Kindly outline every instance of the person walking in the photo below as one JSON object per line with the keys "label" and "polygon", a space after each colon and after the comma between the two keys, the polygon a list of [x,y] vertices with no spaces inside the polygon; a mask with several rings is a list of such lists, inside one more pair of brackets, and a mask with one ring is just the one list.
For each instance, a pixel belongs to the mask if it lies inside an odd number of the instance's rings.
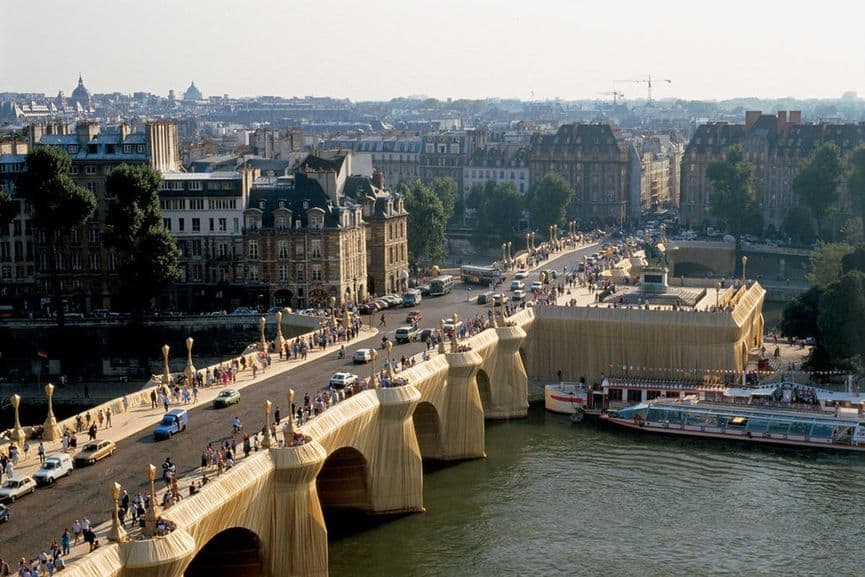
{"label": "person walking", "polygon": [[386,318],[384,314],[382,314],[380,318],[379,326],[382,327],[386,327]]}
{"label": "person walking", "polygon": [[70,551],[71,535],[69,529],[65,528],[63,533],[61,537],[61,549],[62,555],[69,555]]}
{"label": "person walking", "polygon": [[153,389],[150,394],[151,404],[151,408],[156,408],[157,404],[157,394],[155,389]]}
{"label": "person walking", "polygon": [[44,443],[40,441],[38,448],[38,454],[40,463],[44,463],[45,461],[45,450]]}
{"label": "person walking", "polygon": [[106,428],[111,428],[112,426],[112,412],[110,407],[108,407],[105,412],[106,422]]}
{"label": "person walking", "polygon": [[77,545],[81,537],[82,528],[81,524],[77,518],[72,524],[73,544]]}

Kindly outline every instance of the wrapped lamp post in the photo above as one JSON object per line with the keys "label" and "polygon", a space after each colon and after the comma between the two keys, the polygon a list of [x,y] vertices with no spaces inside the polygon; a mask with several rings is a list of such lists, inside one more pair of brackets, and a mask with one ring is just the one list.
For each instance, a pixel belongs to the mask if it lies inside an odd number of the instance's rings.
{"label": "wrapped lamp post", "polygon": [[146,537],[152,537],[156,532],[156,525],[159,514],[159,506],[157,503],[155,487],[155,481],[157,469],[152,463],[147,467],[147,475],[150,487],[150,502],[145,515],[144,533]]}
{"label": "wrapped lamp post", "polygon": [[261,352],[265,355],[268,351],[268,347],[265,332],[266,318],[262,316],[259,320],[260,336],[260,342]]}
{"label": "wrapped lamp post", "polygon": [[370,389],[374,389],[378,388],[376,380],[376,361],[378,357],[378,353],[375,349],[371,349],[371,369],[370,382],[368,388]]}
{"label": "wrapped lamp post", "polygon": [[53,412],[53,395],[55,388],[54,384],[48,383],[44,388],[48,401],[48,413],[45,421],[43,425],[43,440],[48,441],[56,441],[62,436],[55,416]]}
{"label": "wrapped lamp post", "polygon": [[196,370],[192,361],[192,348],[195,340],[190,336],[186,340],[185,342],[187,350],[187,363],[184,372],[186,379],[186,386],[191,388]]}
{"label": "wrapped lamp post", "polygon": [[119,503],[122,488],[120,484],[114,481],[112,488],[113,511],[112,526],[108,536],[109,541],[122,542],[126,541],[127,534],[120,520],[119,513]]}
{"label": "wrapped lamp post", "polygon": [[165,386],[171,386],[171,374],[168,359],[170,348],[167,344],[164,344],[161,350],[163,355],[164,367],[163,366],[162,384]]}
{"label": "wrapped lamp post", "polygon": [[271,430],[271,424],[270,417],[272,406],[272,402],[268,400],[265,400],[264,405],[265,422],[263,440],[263,447],[268,449],[273,447],[273,438]]}
{"label": "wrapped lamp post", "polygon": [[386,373],[389,379],[393,379],[393,375],[391,361],[391,355],[393,344],[390,340],[387,340],[385,346],[387,354],[386,357]]}
{"label": "wrapped lamp post", "polygon": [[458,346],[458,339],[457,330],[459,322],[459,316],[456,312],[453,315],[453,327],[451,337],[451,352],[457,352]]}
{"label": "wrapped lamp post", "polygon": [[[284,427],[283,432],[286,446],[290,444],[296,431],[295,424],[295,415],[293,410]],[[295,393],[293,389],[289,389],[287,395],[288,405],[290,411],[294,405],[294,399]]]}
{"label": "wrapped lamp post", "polygon": [[283,335],[282,328],[282,319],[283,315],[282,311],[278,311],[275,313],[275,317],[277,329],[275,343],[281,355],[284,349],[285,345],[285,339]]}
{"label": "wrapped lamp post", "polygon": [[439,335],[438,350],[437,348],[439,354],[444,354],[446,351],[444,341],[445,336],[444,333],[444,323],[445,325],[444,319],[440,319],[439,326]]}
{"label": "wrapped lamp post", "polygon": [[26,441],[26,435],[20,423],[19,414],[19,407],[21,398],[18,394],[14,394],[10,397],[10,401],[14,409],[14,427],[11,434],[11,442],[16,445],[19,451],[23,451],[23,446]]}

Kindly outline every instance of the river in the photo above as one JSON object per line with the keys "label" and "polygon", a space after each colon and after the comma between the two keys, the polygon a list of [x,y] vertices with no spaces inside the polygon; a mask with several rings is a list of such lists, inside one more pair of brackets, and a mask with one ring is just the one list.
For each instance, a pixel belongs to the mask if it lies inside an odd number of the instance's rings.
{"label": "river", "polygon": [[566,417],[531,408],[529,419],[488,424],[486,435],[487,458],[431,469],[424,477],[425,512],[380,522],[366,521],[362,530],[344,531],[330,527],[330,577],[403,576],[407,577],[542,576],[790,575],[851,576],[864,574],[859,549],[865,537],[862,520],[865,516],[865,457],[853,454],[786,450],[718,442],[652,437],[601,427],[591,420],[573,427]]}

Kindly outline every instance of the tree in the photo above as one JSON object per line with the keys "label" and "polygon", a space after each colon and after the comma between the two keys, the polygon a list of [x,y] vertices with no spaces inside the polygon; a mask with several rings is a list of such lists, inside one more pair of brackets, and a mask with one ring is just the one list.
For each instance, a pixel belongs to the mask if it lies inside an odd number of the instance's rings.
{"label": "tree", "polygon": [[852,271],[857,270],[861,272],[865,272],[865,245],[858,244],[852,252],[844,255],[841,260],[841,273],[846,274]]}
{"label": "tree", "polygon": [[431,189],[420,181],[416,180],[411,185],[401,184],[399,189],[405,200],[405,205],[408,212],[408,242],[409,260],[413,267],[423,261],[433,264],[445,258],[444,246],[446,238],[445,230],[447,219],[441,201]]}
{"label": "tree", "polygon": [[706,170],[706,175],[712,186],[709,208],[711,214],[724,225],[726,230],[737,238],[742,234],[748,232],[762,232],[762,213],[756,201],[754,186],[753,167],[747,159],[744,148],[738,144],[728,148],[725,159],[710,162]]}
{"label": "tree", "polygon": [[500,183],[494,180],[488,180],[484,183],[476,183],[471,190],[467,205],[476,211],[474,238],[477,243],[484,246],[494,246],[512,238],[522,215],[523,201],[512,182],[504,182]]}
{"label": "tree", "polygon": [[56,147],[41,147],[29,153],[27,159],[27,170],[22,177],[19,189],[23,197],[31,205],[33,226],[44,233],[49,252],[48,259],[49,272],[52,289],[52,306],[57,315],[58,325],[63,327],[65,320],[57,267],[57,254],[62,241],[61,236],[72,229],[81,226],[90,218],[97,206],[97,200],[93,192],[76,184],[69,175],[71,164],[71,160],[64,150]]}
{"label": "tree", "polygon": [[446,221],[450,221],[455,215],[455,211],[458,197],[457,190],[457,184],[452,178],[446,177],[438,177],[433,179],[429,186],[441,202],[446,217]]}
{"label": "tree", "polygon": [[842,271],[842,260],[844,256],[853,252],[853,247],[846,243],[820,243],[817,249],[811,253],[809,258],[811,269],[806,275],[807,279],[820,288],[824,288],[836,281],[841,277]]}
{"label": "tree", "polygon": [[163,227],[159,198],[159,191],[162,179],[158,172],[148,166],[122,164],[112,171],[106,182],[106,189],[115,199],[108,207],[106,232],[104,238],[106,247],[115,249],[121,257],[120,271],[124,287],[125,306],[141,314],[148,302],[166,287],[180,277],[179,259],[180,253],[175,240]]}
{"label": "tree", "polygon": [[817,322],[819,311],[820,299],[824,291],[821,287],[813,286],[805,292],[786,304],[783,310],[780,328],[782,334],[793,337],[799,337],[803,338],[810,337],[822,342],[822,335]]}
{"label": "tree", "polygon": [[811,211],[812,216],[816,221],[816,229],[819,236],[821,232],[821,224],[829,212],[836,206],[841,194],[841,185],[845,176],[845,167],[838,147],[830,142],[818,146],[802,164],[798,173],[794,179],[792,185],[793,192],[804,206]]}
{"label": "tree", "polygon": [[10,193],[0,188],[0,226],[6,226],[15,217],[18,211],[18,204],[17,200],[13,199]]}
{"label": "tree", "polygon": [[791,238],[794,243],[810,246],[816,241],[816,232],[814,226],[814,220],[809,210],[800,204],[792,207],[787,211],[782,226],[784,233]]}
{"label": "tree", "polygon": [[854,359],[861,364],[865,357],[865,273],[854,271],[844,275],[841,279],[827,287],[820,301],[818,324],[827,351],[833,359]]}
{"label": "tree", "polygon": [[564,178],[554,172],[546,175],[531,188],[528,200],[529,211],[533,227],[542,231],[548,230],[550,225],[563,225],[566,209],[572,200],[575,194],[573,189]]}
{"label": "tree", "polygon": [[859,145],[853,152],[850,161],[850,171],[847,181],[847,191],[853,206],[865,225],[865,145]]}

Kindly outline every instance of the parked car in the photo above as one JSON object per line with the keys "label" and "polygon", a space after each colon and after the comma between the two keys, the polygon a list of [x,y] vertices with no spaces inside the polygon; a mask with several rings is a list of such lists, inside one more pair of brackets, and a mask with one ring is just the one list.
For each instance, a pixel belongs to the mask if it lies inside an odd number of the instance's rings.
{"label": "parked car", "polygon": [[520,290],[516,290],[512,291],[511,297],[513,300],[520,301],[524,300],[526,297],[526,291],[521,289]]}
{"label": "parked car", "polygon": [[115,442],[108,440],[96,440],[87,443],[75,457],[74,462],[75,467],[79,467],[93,464],[105,458],[112,456],[116,449]]}
{"label": "parked car", "polygon": [[515,272],[514,278],[517,280],[522,280],[528,278],[529,275],[528,271],[522,270]]}
{"label": "parked car", "polygon": [[419,340],[425,342],[429,338],[436,336],[436,329],[430,328],[425,328],[420,331]]}
{"label": "parked car", "polygon": [[395,339],[397,343],[407,343],[417,339],[419,337],[420,331],[412,326],[410,325],[408,326],[403,326],[396,329],[395,334]]}
{"label": "parked car", "polygon": [[0,503],[0,522],[8,522],[11,516],[10,511],[8,507]]}
{"label": "parked car", "polygon": [[219,393],[219,394],[213,401],[213,409],[228,407],[230,405],[239,403],[240,397],[240,393],[234,389],[225,389]]}
{"label": "parked car", "polygon": [[378,298],[380,299],[375,299],[374,304],[377,306],[378,310],[384,310],[390,308],[391,304],[386,300],[382,298]]}
{"label": "parked car", "polygon": [[397,307],[402,305],[403,299],[398,295],[393,294],[389,294],[382,297],[391,307]]}
{"label": "parked car", "polygon": [[357,364],[367,363],[371,361],[372,357],[372,349],[366,348],[362,348],[355,351],[352,358],[354,363]]}
{"label": "parked car", "polygon": [[238,307],[231,312],[231,315],[250,315],[258,313],[254,308],[242,306],[243,307]]}
{"label": "parked car", "polygon": [[373,314],[378,309],[372,304],[366,303],[362,303],[358,308],[359,314]]}
{"label": "parked car", "polygon": [[519,280],[513,280],[510,286],[510,290],[512,291],[521,290],[525,288],[525,284],[523,281]]}
{"label": "parked car", "polygon": [[430,285],[428,284],[424,284],[417,287],[421,292],[422,296],[429,296],[430,294]]}
{"label": "parked car", "polygon": [[165,413],[160,423],[154,431],[154,439],[158,441],[171,438],[175,434],[186,430],[188,422],[189,415],[187,410],[182,408],[176,408]]}
{"label": "parked car", "polygon": [[357,382],[358,376],[352,373],[344,372],[336,372],[331,377],[329,383],[330,387],[336,389],[343,389],[349,386],[353,386]]}
{"label": "parked car", "polygon": [[28,475],[23,477],[15,477],[7,479],[0,487],[0,502],[7,503],[13,502],[22,496],[35,492],[36,488],[36,482]]}
{"label": "parked car", "polygon": [[60,453],[46,458],[39,469],[32,475],[38,486],[53,484],[59,478],[69,475],[73,469],[73,461],[69,454]]}
{"label": "parked car", "polygon": [[407,314],[406,321],[410,323],[419,322],[423,316],[421,311],[417,310],[412,310]]}

